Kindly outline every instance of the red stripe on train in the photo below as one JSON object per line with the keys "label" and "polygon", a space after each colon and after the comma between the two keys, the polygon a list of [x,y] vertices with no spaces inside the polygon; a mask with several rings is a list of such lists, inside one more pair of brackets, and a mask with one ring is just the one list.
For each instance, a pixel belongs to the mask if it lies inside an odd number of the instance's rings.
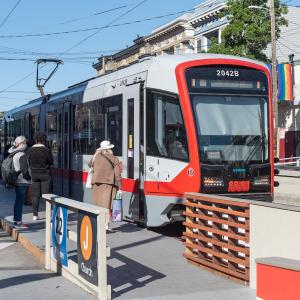
{"label": "red stripe on train", "polygon": [[[156,195],[160,194],[161,195],[179,197],[183,198],[183,187],[177,184],[177,186],[174,190],[174,184],[169,183],[165,182],[160,182],[144,181],[144,189],[145,195]],[[57,168],[52,168],[52,176],[56,177],[68,179],[68,178],[72,181],[78,182],[85,183],[87,179],[88,172],[84,171],[68,170],[64,170]],[[139,193],[139,180],[126,178],[122,178],[122,190],[131,193]]]}
{"label": "red stripe on train", "polygon": [[[84,183],[87,181],[88,172],[84,171],[72,170],[65,170],[57,168],[52,168],[51,171],[53,176],[56,177],[61,177],[68,179],[68,178],[72,181],[77,181]],[[137,193],[138,191],[138,180],[123,178],[122,181],[122,190],[133,193]]]}

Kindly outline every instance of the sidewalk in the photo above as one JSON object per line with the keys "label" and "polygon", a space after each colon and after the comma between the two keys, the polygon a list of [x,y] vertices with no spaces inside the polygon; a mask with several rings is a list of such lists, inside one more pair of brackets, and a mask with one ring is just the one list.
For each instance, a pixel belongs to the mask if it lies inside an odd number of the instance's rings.
{"label": "sidewalk", "polygon": [[43,269],[36,259],[18,243],[14,241],[0,230],[0,300],[9,299],[36,300],[58,299],[87,300],[92,300],[95,298],[82,290],[72,283],[65,279]]}
{"label": "sidewalk", "polygon": [[[189,300],[196,299],[214,300],[222,298],[224,300],[255,299],[255,290],[241,284],[236,283],[192,265],[186,262],[182,255],[184,250],[182,242],[177,239],[127,223],[122,223],[115,226],[116,233],[108,234],[108,245],[111,249],[111,256],[108,260],[108,282],[112,287],[112,299],[185,299]],[[45,243],[44,219],[36,223],[32,224],[32,217],[31,208],[25,206],[24,217],[24,222],[28,222],[29,229],[20,231],[21,242],[28,248],[32,248],[41,261],[43,258],[43,251]],[[0,218],[11,220],[14,193],[11,191],[7,191],[0,184]],[[44,217],[44,213],[40,213],[41,217]]]}

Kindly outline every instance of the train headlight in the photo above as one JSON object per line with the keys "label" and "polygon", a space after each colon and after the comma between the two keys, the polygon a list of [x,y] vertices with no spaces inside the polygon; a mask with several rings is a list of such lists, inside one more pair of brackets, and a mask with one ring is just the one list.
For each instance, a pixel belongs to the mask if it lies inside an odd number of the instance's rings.
{"label": "train headlight", "polygon": [[214,177],[204,177],[203,180],[203,185],[206,187],[222,187],[224,186],[224,182],[222,178]]}
{"label": "train headlight", "polygon": [[261,176],[254,178],[253,183],[254,186],[268,185],[270,184],[270,180],[269,176]]}

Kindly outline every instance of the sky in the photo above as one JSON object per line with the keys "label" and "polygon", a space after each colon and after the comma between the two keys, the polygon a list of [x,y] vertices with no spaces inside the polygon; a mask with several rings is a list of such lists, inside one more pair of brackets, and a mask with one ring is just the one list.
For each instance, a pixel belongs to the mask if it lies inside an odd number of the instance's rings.
{"label": "sky", "polygon": [[[151,31],[181,15],[175,13],[191,9],[202,2],[202,0],[112,0],[108,1],[90,0],[53,0],[49,1],[27,0],[1,0],[0,5],[0,111],[5,111],[25,103],[40,96],[35,84],[36,78],[36,67],[35,60],[42,58],[58,58],[63,60],[64,64],[59,66],[58,70],[45,86],[45,94],[62,90],[73,84],[87,79],[96,76],[96,71],[91,65],[102,55],[111,54],[132,44],[137,35],[141,36],[148,35]],[[101,27],[166,15],[173,14],[175,15],[139,23],[101,29]],[[58,32],[75,31],[81,30],[81,32],[51,35],[29,36],[23,36]],[[42,76],[47,74],[53,66],[48,65],[42,69]],[[284,0],[290,5],[300,5],[300,0]]]}

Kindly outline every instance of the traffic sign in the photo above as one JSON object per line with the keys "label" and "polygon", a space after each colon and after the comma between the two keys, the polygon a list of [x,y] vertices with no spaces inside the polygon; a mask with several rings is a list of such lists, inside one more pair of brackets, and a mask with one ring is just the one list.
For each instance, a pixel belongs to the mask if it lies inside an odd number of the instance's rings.
{"label": "traffic sign", "polygon": [[67,245],[67,225],[68,213],[67,208],[60,206],[56,205],[55,204],[53,208],[52,219],[52,239],[53,253],[54,257],[60,265],[68,266]]}
{"label": "traffic sign", "polygon": [[97,246],[97,219],[95,215],[89,214],[79,211],[78,214],[78,223],[77,232],[78,240],[77,238],[78,254],[78,269],[79,275],[88,281],[95,285],[98,285],[97,259],[96,244]]}

